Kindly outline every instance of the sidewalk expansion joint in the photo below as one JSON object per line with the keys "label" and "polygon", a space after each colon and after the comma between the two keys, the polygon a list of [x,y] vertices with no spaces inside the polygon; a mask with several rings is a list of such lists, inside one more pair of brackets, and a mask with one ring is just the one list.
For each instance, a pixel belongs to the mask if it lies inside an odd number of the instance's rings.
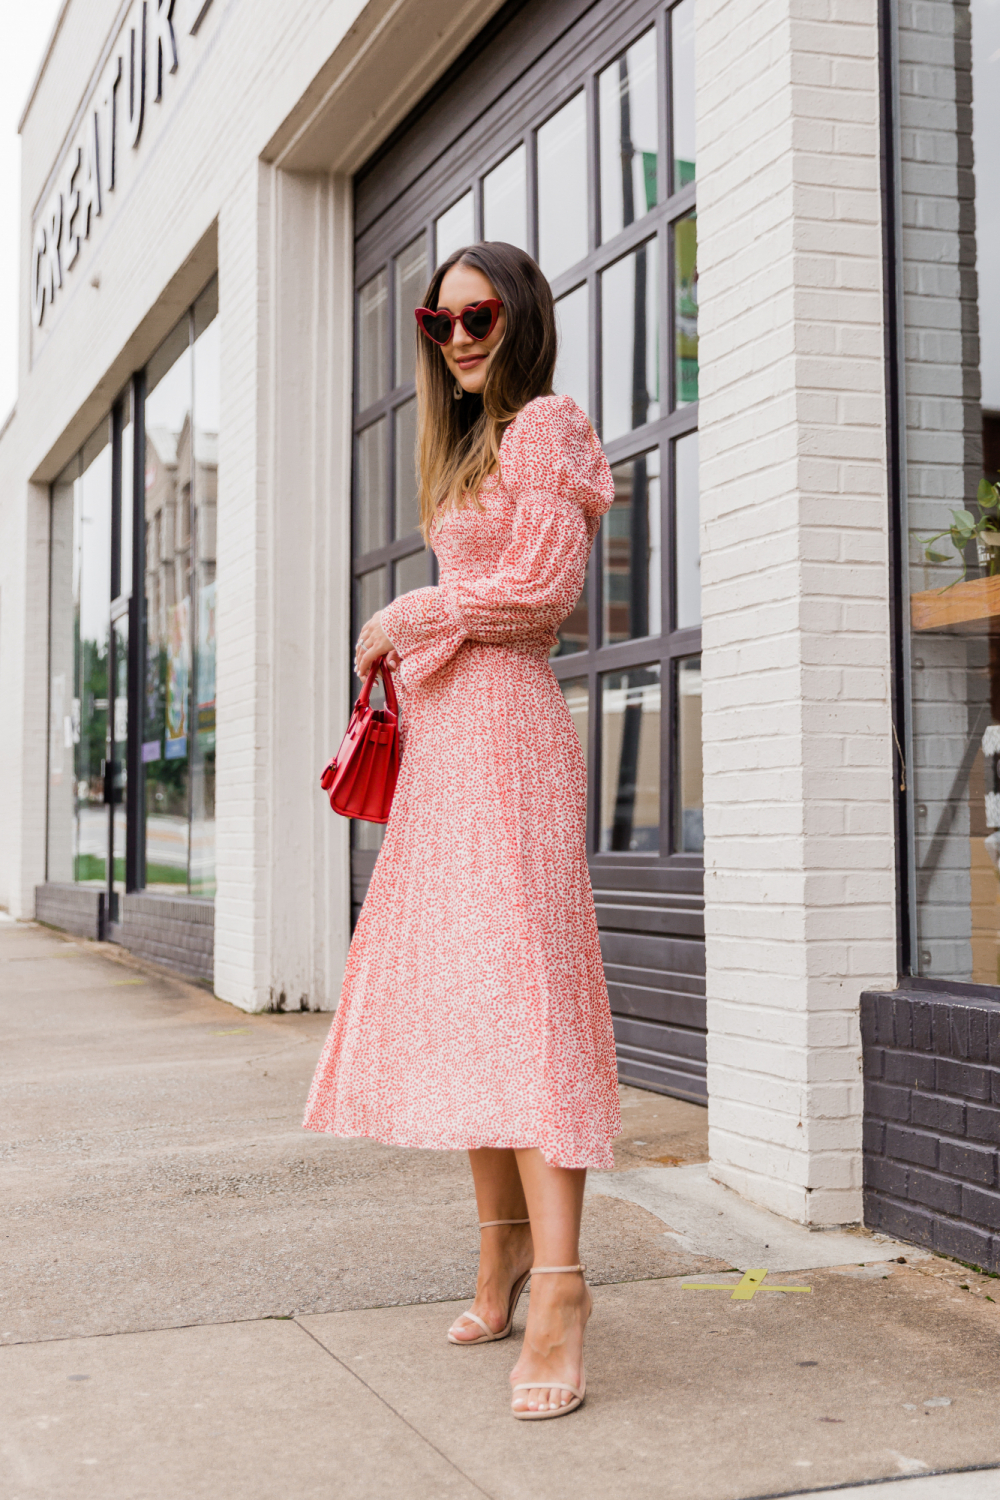
{"label": "sidewalk expansion joint", "polygon": [[297,1319],[292,1319],[303,1333],[307,1335],[325,1353],[375,1397],[381,1404],[410,1430],[416,1437],[436,1454],[486,1500],[497,1499],[484,1489],[443,1451],[405,1417],[355,1370],[338,1357]]}

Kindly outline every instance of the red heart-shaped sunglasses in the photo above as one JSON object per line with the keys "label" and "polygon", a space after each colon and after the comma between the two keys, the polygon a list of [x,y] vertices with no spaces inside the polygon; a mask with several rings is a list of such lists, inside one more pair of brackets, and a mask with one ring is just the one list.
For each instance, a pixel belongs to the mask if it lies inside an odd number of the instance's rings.
{"label": "red heart-shaped sunglasses", "polygon": [[447,345],[453,339],[456,322],[460,322],[473,341],[481,341],[487,338],[494,329],[503,304],[499,299],[491,298],[477,304],[470,304],[463,308],[457,316],[445,309],[434,310],[426,308],[415,308],[415,317],[422,332],[432,341],[441,346]]}

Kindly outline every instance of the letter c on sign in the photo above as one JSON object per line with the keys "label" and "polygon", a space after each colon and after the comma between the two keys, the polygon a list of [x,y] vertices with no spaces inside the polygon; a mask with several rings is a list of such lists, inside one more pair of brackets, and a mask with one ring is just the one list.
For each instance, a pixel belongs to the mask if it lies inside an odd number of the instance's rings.
{"label": "letter c on sign", "polygon": [[35,325],[40,327],[43,320],[46,303],[47,286],[50,281],[47,260],[47,239],[45,227],[40,224],[36,230],[33,244],[31,289],[32,299],[32,309]]}

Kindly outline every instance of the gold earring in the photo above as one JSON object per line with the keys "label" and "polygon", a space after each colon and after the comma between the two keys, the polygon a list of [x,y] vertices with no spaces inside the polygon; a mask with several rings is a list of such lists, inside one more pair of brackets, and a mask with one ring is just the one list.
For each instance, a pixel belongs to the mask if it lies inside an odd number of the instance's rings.
{"label": "gold earring", "polygon": [[463,398],[464,392],[458,381],[456,380],[453,393],[453,399],[457,401],[461,400]]}

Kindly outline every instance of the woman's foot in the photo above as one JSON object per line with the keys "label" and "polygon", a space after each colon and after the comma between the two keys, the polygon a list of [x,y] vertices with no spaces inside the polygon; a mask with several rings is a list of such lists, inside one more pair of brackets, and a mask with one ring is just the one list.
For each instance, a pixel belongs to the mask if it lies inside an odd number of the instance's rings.
{"label": "woman's foot", "polygon": [[[482,1231],[476,1295],[469,1312],[475,1314],[486,1323],[493,1333],[500,1333],[509,1321],[512,1288],[531,1266],[533,1257],[530,1224],[519,1225],[490,1227]],[[482,1327],[462,1313],[451,1327],[448,1334],[455,1342],[474,1342],[484,1336]]]}
{"label": "woman's foot", "polygon": [[531,1382],[531,1389],[516,1391],[511,1405],[515,1412],[548,1410],[567,1405],[575,1400],[572,1391],[545,1382],[563,1382],[582,1390],[584,1332],[591,1312],[592,1300],[582,1273],[543,1274],[532,1278],[528,1319],[521,1355],[510,1376],[511,1386]]}

